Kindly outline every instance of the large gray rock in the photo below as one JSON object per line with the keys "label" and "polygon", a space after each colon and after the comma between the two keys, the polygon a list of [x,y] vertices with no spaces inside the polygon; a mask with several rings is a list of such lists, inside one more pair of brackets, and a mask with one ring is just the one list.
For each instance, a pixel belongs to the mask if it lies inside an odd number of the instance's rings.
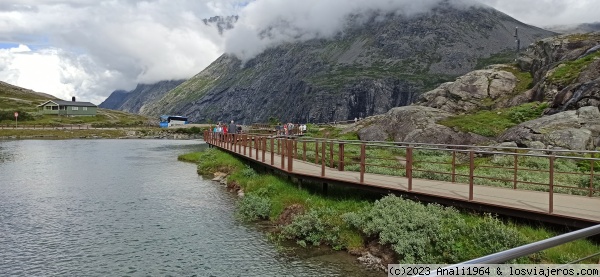
{"label": "large gray rock", "polygon": [[546,145],[550,148],[558,147],[577,150],[589,150],[594,149],[596,139],[600,134],[600,112],[597,107],[590,106],[583,107],[576,111],[567,111],[544,117],[523,123],[511,128],[498,137],[498,141],[513,141],[522,146],[527,146],[535,148],[542,144]]}
{"label": "large gray rock", "polygon": [[437,121],[454,115],[442,110],[428,107],[418,106],[406,106],[391,109],[388,113],[381,115],[368,118],[360,122],[358,126],[358,135],[361,140],[382,141],[391,139],[395,141],[408,142],[470,145],[477,144],[488,144],[490,139],[476,134],[460,132],[453,129],[436,123]]}
{"label": "large gray rock", "polygon": [[[431,91],[424,93],[421,97],[415,104],[430,107],[436,108],[453,113],[462,113],[480,110],[486,107],[491,103],[501,98],[505,98],[512,95],[518,81],[518,79],[510,72],[503,70],[504,67],[497,66],[489,69],[473,71],[456,79],[456,81],[442,84],[437,88]],[[526,102],[530,99],[526,98],[521,101]]]}

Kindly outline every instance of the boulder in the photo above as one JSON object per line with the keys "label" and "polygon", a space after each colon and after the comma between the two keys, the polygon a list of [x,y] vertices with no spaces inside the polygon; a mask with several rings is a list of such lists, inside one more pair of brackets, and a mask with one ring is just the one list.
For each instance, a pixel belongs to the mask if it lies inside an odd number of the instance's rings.
{"label": "boulder", "polygon": [[509,129],[498,137],[498,141],[515,142],[520,146],[524,146],[530,148],[545,148],[554,148],[558,147],[567,149],[580,150],[589,150],[594,149],[596,140],[600,134],[600,112],[597,107],[590,106],[581,108],[576,111],[567,111],[547,116],[534,120],[523,123]]}
{"label": "boulder", "polygon": [[[458,78],[454,82],[444,83],[434,90],[424,93],[416,103],[418,105],[440,109],[452,113],[462,113],[480,110],[484,108],[491,103],[501,98],[514,99],[506,96],[512,96],[518,80],[512,73],[504,70],[502,66],[495,66],[484,70],[476,70]],[[526,103],[528,99],[515,98]]]}
{"label": "boulder", "polygon": [[395,141],[406,142],[472,145],[473,144],[486,144],[490,142],[490,139],[476,134],[456,131],[451,128],[435,123],[452,115],[454,115],[442,110],[428,107],[418,106],[406,106],[391,109],[388,113],[381,115],[368,118],[360,122],[357,126],[359,128],[358,135],[361,140],[376,141],[382,141],[390,139]]}

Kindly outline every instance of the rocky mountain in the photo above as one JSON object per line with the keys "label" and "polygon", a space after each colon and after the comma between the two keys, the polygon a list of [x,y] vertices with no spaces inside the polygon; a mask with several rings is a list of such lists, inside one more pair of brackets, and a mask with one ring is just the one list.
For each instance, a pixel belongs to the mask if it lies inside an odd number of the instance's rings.
{"label": "rocky mountain", "polygon": [[245,63],[231,55],[225,54],[203,71],[167,94],[160,100],[150,104],[144,113],[155,115],[166,113],[182,114],[198,122],[234,119],[238,121],[255,122],[266,122],[271,116],[286,121],[306,122],[321,122],[350,119],[384,113],[393,107],[409,105],[423,92],[474,69],[495,62],[506,62],[514,59],[514,29],[518,26],[522,44],[526,45],[554,33],[527,25],[493,9],[484,7],[458,8],[445,1],[428,13],[410,17],[394,14],[374,14],[365,22],[349,21],[345,30],[331,39],[315,39],[298,43],[289,43],[272,47]]}
{"label": "rocky mountain", "polygon": [[119,90],[115,91],[103,102],[98,107],[109,109],[125,111],[131,113],[139,113],[144,114],[147,104],[162,98],[167,93],[171,90],[184,82],[186,80],[172,80],[168,81],[163,81],[153,84],[138,84],[134,90],[128,91]]}
{"label": "rocky mountain", "polygon": [[[411,106],[394,108],[383,115],[369,117],[352,129],[358,131],[359,137],[366,140],[392,140],[410,142],[458,144],[497,144],[535,148],[590,150],[600,146],[600,32],[584,34],[564,35],[542,39],[531,46],[519,56],[516,64],[497,65],[471,72],[424,94]],[[498,126],[505,126],[498,133],[491,132]],[[472,127],[476,124],[483,126],[480,130]],[[533,105],[529,102],[540,102]]]}
{"label": "rocky mountain", "polygon": [[220,34],[223,34],[224,32],[233,28],[235,23],[238,21],[239,17],[237,16],[228,16],[224,17],[220,16],[215,16],[207,19],[203,19],[204,24],[208,26],[214,26],[218,29]]}

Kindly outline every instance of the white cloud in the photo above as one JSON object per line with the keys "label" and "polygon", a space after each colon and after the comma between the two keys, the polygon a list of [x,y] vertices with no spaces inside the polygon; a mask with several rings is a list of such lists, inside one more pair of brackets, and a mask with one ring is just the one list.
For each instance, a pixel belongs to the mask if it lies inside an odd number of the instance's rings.
{"label": "white cloud", "polygon": [[[137,83],[153,83],[161,80],[188,78],[199,72],[226,51],[246,59],[259,53],[268,47],[286,41],[294,41],[333,36],[343,28],[347,15],[373,11],[395,12],[410,15],[426,11],[441,0],[301,0],[130,0],[1,0],[0,5],[0,43],[15,43],[20,46],[0,50],[0,80],[68,99],[72,95],[99,103],[115,89],[133,89]],[[488,4],[524,22],[540,26],[598,21],[596,13],[600,8],[600,0],[543,0],[526,2],[519,0],[460,0],[464,2]],[[236,28],[221,36],[214,27],[207,27],[201,20],[217,15],[241,15]],[[449,0],[455,5],[459,1]]]}
{"label": "white cloud", "polygon": [[[38,1],[30,0],[3,0],[0,6],[0,42],[23,43],[30,45],[43,45],[23,55],[0,59],[0,79],[14,84],[68,98],[73,94],[82,95],[99,103],[115,89],[133,89],[137,83],[153,83],[161,80],[189,78],[207,66],[223,53],[223,38],[215,27],[206,26],[202,20],[215,15],[215,9],[231,9],[233,13],[241,1],[231,1],[230,6],[206,0],[193,0],[111,1],[107,0],[95,1],[53,0]],[[44,82],[39,81],[44,71]]]}

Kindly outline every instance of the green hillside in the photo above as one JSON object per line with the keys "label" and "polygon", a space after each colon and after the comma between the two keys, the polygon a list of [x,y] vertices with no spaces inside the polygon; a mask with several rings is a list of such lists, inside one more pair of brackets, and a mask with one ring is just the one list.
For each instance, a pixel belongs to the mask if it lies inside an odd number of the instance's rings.
{"label": "green hillside", "polygon": [[150,119],[148,117],[117,111],[102,109],[98,109],[98,115],[93,117],[68,117],[52,115],[41,115],[37,114],[37,106],[46,101],[57,98],[51,95],[37,92],[5,83],[0,81],[0,125],[9,124],[14,123],[14,112],[19,112],[19,124],[26,125],[47,125],[84,124],[96,127],[140,126],[149,124]]}

